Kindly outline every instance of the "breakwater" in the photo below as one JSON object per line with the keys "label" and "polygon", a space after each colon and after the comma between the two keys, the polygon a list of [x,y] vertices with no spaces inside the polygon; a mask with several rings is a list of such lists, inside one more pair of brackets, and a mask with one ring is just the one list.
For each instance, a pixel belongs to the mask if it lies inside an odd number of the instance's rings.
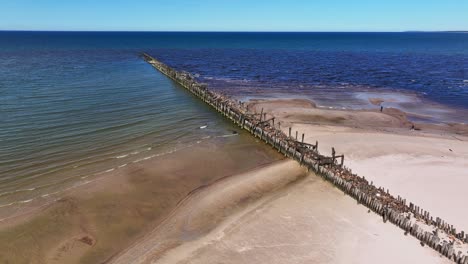
{"label": "breakwater", "polygon": [[468,264],[468,235],[463,231],[459,231],[445,221],[438,217],[434,218],[429,212],[399,196],[393,196],[388,189],[376,186],[364,178],[357,175],[344,165],[344,155],[337,155],[333,147],[331,156],[321,155],[318,149],[318,142],[311,144],[304,142],[304,134],[299,141],[297,131],[293,135],[290,127],[288,135],[282,131],[280,122],[275,122],[275,117],[269,116],[262,111],[258,113],[249,111],[248,106],[242,102],[233,100],[226,96],[209,89],[206,85],[198,82],[190,73],[177,71],[145,53],[142,57],[156,69],[178,83],[240,127],[248,131],[286,156],[294,159],[334,185],[383,218],[384,223],[388,221],[403,229],[405,236],[409,234],[420,240],[422,246],[428,245],[456,263]]}

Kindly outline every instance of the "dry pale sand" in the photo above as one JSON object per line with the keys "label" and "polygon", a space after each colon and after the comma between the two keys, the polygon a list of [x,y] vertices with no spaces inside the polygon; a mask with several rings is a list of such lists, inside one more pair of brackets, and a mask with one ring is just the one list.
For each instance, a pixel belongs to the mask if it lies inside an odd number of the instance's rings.
{"label": "dry pale sand", "polygon": [[[66,194],[56,203],[20,219],[0,224],[0,263],[260,263],[449,263],[429,247],[421,247],[416,239],[404,236],[403,231],[390,224],[384,224],[380,218],[315,175],[310,175],[294,161],[273,162],[282,159],[273,149],[241,134],[241,139],[222,146],[207,144],[113,171],[89,185]],[[422,131],[409,131],[410,122],[406,121],[404,113],[389,109],[384,112],[361,112],[327,111],[315,108],[313,103],[301,100],[256,102],[256,107],[263,107],[282,121],[283,130],[290,126],[306,134],[306,140],[311,142],[320,141],[319,149],[326,153],[333,146],[346,154],[346,164],[376,183],[389,188],[393,193],[402,195],[461,228],[467,218],[462,208],[467,195],[462,169],[467,167],[466,163],[468,154],[464,126],[452,126],[446,129],[434,126],[418,126]]]}
{"label": "dry pale sand", "polygon": [[125,264],[132,263],[150,263],[160,258],[166,251],[202,237],[207,234],[222,222],[227,221],[233,214],[252,202],[257,200],[266,195],[306,176],[306,170],[297,165],[296,161],[288,160],[234,176],[227,177],[193,192],[182,201],[165,222],[160,225],[150,233],[146,237],[118,256],[113,262]]}
{"label": "dry pale sand", "polygon": [[407,120],[405,114],[395,109],[385,109],[383,113],[376,111],[351,111],[329,110],[315,108],[312,102],[301,100],[277,100],[273,101],[255,101],[253,104],[258,111],[263,107],[265,112],[273,114],[282,124],[282,129],[287,133],[288,127],[292,127],[293,135],[299,130],[299,138],[305,132],[305,141],[312,143],[319,142],[319,151],[329,155],[333,146],[339,154],[345,153],[345,165],[349,167],[355,172],[373,181],[375,185],[387,188],[395,195],[399,195],[429,211],[434,218],[438,216],[462,230],[468,231],[468,212],[465,207],[468,200],[468,147],[467,126],[460,124],[443,125],[415,124],[416,130],[410,130],[412,123]]}
{"label": "dry pale sand", "polygon": [[[429,247],[422,247],[414,237],[404,237],[403,231],[391,224],[384,224],[382,219],[315,175],[303,178],[305,171],[295,161],[285,161],[245,173],[224,178],[192,193],[181,203],[164,222],[132,246],[112,259],[112,263],[299,263],[451,263]],[[405,113],[394,109],[387,109],[382,113],[375,111],[341,111],[317,109],[313,103],[302,100],[277,100],[273,101],[254,101],[250,106],[274,115],[287,133],[288,127],[307,133],[305,140],[312,143],[319,139],[321,152],[329,153],[333,145],[346,155],[346,164],[376,183],[389,188],[393,193],[402,195],[449,221],[463,227],[464,212],[456,207],[462,205],[468,194],[462,191],[464,185],[463,170],[467,165],[466,131],[464,126],[452,126],[448,127],[415,124],[418,130],[410,130],[412,123],[406,120]]]}
{"label": "dry pale sand", "polygon": [[[284,161],[267,167],[221,180],[192,195],[179,206],[170,219],[116,259],[113,263],[198,263],[202,264],[219,263],[404,263],[451,263],[428,247],[421,247],[416,239],[404,236],[401,230],[390,224],[384,224],[381,218],[359,205],[355,201],[315,175],[303,178],[305,171],[295,161]],[[201,236],[199,231],[206,229],[208,223],[212,229]],[[251,201],[239,208],[245,200]],[[252,195],[256,196],[257,200],[252,199]]]}

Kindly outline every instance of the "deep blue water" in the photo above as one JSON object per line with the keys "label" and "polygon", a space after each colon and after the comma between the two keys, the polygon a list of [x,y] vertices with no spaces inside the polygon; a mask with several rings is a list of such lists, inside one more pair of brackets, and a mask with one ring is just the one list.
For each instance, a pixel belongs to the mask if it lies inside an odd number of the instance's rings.
{"label": "deep blue water", "polygon": [[[79,32],[0,32],[0,199],[6,199],[0,205],[14,201],[23,190],[47,188],[48,184],[62,182],[107,168],[111,168],[166,151],[183,141],[192,142],[210,135],[221,135],[229,130],[212,112],[166,78],[157,73],[137,56],[140,52],[146,51],[172,66],[198,74],[200,79],[211,84],[213,88],[241,97],[250,97],[270,95],[308,97],[326,106],[369,107],[365,104],[367,93],[376,96],[396,92],[403,94],[401,106],[418,113],[433,114],[430,110],[434,105],[455,108],[456,112],[447,111],[439,120],[466,122],[468,105],[468,34],[454,33],[171,33]],[[198,126],[209,123],[211,129],[201,131]],[[417,97],[416,105],[412,100]]]}
{"label": "deep blue water", "polygon": [[285,92],[313,93],[315,89],[329,91],[358,88],[362,90],[397,90],[414,92],[427,99],[444,104],[462,108],[468,108],[468,34],[460,33],[253,33],[166,33],[70,32],[2,32],[0,36],[0,48],[3,54],[12,58],[41,55],[54,57],[107,55],[116,57],[133,56],[142,51],[147,51],[174,67],[199,74],[204,81],[227,87],[233,93],[248,94],[259,90],[269,92],[276,91]]}

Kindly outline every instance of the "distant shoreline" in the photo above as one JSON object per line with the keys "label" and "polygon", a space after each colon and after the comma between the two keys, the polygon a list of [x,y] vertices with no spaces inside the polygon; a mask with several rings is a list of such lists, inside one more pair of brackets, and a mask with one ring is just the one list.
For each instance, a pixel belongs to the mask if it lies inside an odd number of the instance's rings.
{"label": "distant shoreline", "polygon": [[456,30],[454,31],[419,31],[415,30],[415,31],[410,30],[406,31],[194,31],[172,30],[53,30],[17,29],[0,29],[0,32],[40,32],[75,33],[253,33],[257,34],[266,33],[266,34],[273,33],[298,34],[317,33],[328,33],[332,34],[337,33],[337,34],[348,33],[352,34],[353,33],[390,33],[388,34],[395,33],[468,33],[468,31],[461,30],[461,31]]}

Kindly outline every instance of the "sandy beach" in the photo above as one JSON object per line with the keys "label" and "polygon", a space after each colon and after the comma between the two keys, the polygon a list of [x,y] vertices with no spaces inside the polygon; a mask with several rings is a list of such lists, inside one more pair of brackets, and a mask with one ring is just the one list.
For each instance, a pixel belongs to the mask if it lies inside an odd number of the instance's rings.
{"label": "sandy beach", "polygon": [[[270,147],[243,132],[238,136],[228,138],[223,143],[208,141],[183,150],[110,172],[89,185],[65,194],[60,200],[39,211],[32,212],[12,221],[4,221],[0,226],[0,246],[5,249],[0,254],[0,261],[18,263],[377,263],[450,263],[430,247],[422,247],[418,241],[373,213],[294,161],[285,159]],[[418,204],[463,229],[466,216],[461,209],[465,199],[463,172],[468,154],[463,126],[442,126],[414,124],[416,129],[411,131],[412,124],[399,110],[387,109],[382,113],[378,111],[342,111],[317,109],[313,102],[302,100],[251,101],[250,106],[275,116],[286,133],[289,127],[306,134],[305,140],[312,143],[319,141],[319,151],[326,153],[333,145],[338,152],[346,155],[345,164],[363,176]]]}
{"label": "sandy beach", "polygon": [[451,263],[446,259],[429,248],[420,246],[417,240],[403,235],[401,231],[389,224],[384,224],[380,218],[367,212],[366,208],[358,205],[351,199],[313,175],[250,206],[221,225],[211,233],[200,240],[188,243],[167,253],[158,263],[323,263]]}
{"label": "sandy beach", "polygon": [[380,112],[378,108],[374,111],[332,110],[317,108],[314,103],[306,100],[257,100],[250,103],[258,111],[262,110],[276,117],[285,133],[292,127],[293,137],[298,130],[299,138],[304,133],[306,142],[312,143],[319,142],[319,152],[330,155],[332,146],[336,148],[337,154],[345,154],[345,165],[350,168],[356,173],[391,191],[395,195],[399,195],[429,211],[434,217],[438,216],[462,230],[468,230],[468,214],[464,209],[468,196],[466,189],[468,182],[467,174],[468,160],[468,126],[461,124],[421,124],[410,122],[407,118],[405,113],[396,109],[388,108]]}
{"label": "sandy beach", "polygon": [[309,174],[293,160],[280,162],[261,168],[221,180],[194,193],[180,204],[169,219],[111,262],[116,263],[451,263],[429,248],[420,246],[416,239],[403,236],[402,231],[389,224],[384,224],[381,218],[368,212],[364,206],[356,204],[354,200],[313,174]]}
{"label": "sandy beach", "polygon": [[25,214],[0,222],[0,263],[104,263],[158,226],[189,193],[223,178],[259,167],[284,158],[274,151],[244,133],[238,136],[219,139],[210,139],[185,149],[159,157],[129,165],[104,174],[90,183],[62,194],[58,201],[37,209],[31,208]]}

